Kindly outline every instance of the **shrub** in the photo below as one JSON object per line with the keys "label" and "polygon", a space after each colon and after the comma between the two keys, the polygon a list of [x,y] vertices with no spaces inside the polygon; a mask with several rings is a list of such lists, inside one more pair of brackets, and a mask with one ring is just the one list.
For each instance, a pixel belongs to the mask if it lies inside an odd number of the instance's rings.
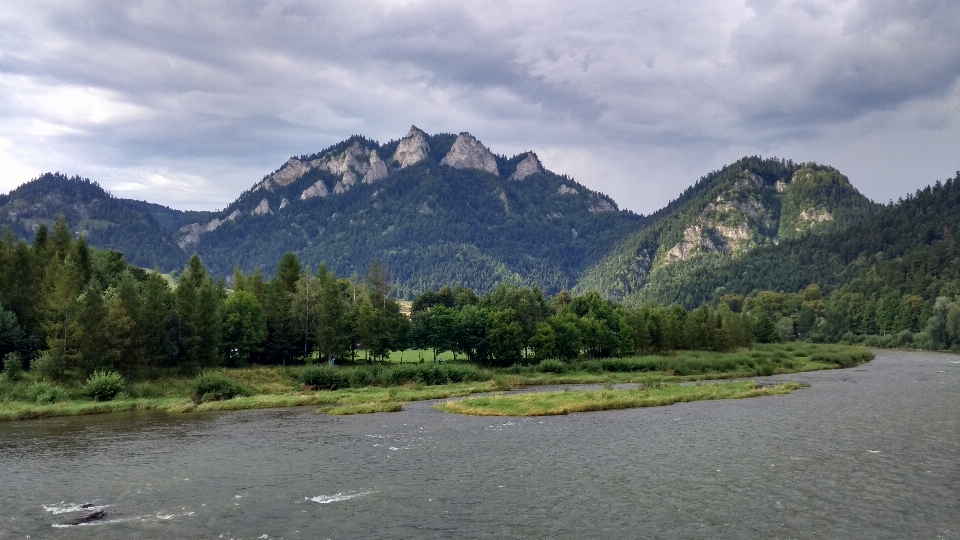
{"label": "shrub", "polygon": [[350,374],[339,368],[333,366],[323,365],[311,365],[304,368],[301,372],[299,379],[301,383],[311,386],[315,386],[319,389],[324,390],[334,390],[350,387]]}
{"label": "shrub", "polygon": [[562,361],[556,360],[552,360],[548,359],[540,362],[537,366],[537,370],[541,372],[547,372],[560,373],[566,370],[566,365]]}
{"label": "shrub", "polygon": [[757,364],[756,370],[756,375],[761,376],[769,376],[773,375],[775,367],[771,362],[764,360]]}
{"label": "shrub", "polygon": [[3,362],[4,374],[8,381],[14,382],[19,380],[22,376],[23,368],[20,355],[14,351],[5,356]]}
{"label": "shrub", "polygon": [[374,373],[367,369],[355,369],[350,375],[350,386],[359,388],[373,386],[376,381],[376,377]]}
{"label": "shrub", "polygon": [[125,389],[125,381],[121,375],[114,371],[104,371],[96,370],[87,380],[83,387],[83,393],[97,401],[110,401]]}
{"label": "shrub", "polygon": [[197,375],[191,383],[191,399],[196,403],[225,400],[238,396],[244,395],[247,393],[241,385],[221,372],[210,371]]}
{"label": "shrub", "polygon": [[26,395],[29,401],[39,404],[48,404],[66,400],[68,395],[63,388],[43,381],[39,381],[32,384],[27,388]]}
{"label": "shrub", "polygon": [[31,364],[31,371],[48,380],[55,380],[59,379],[63,365],[62,359],[49,351],[45,351],[38,356]]}
{"label": "shrub", "polygon": [[460,383],[458,382],[480,381],[486,379],[482,371],[471,365],[443,364],[411,364],[394,367],[383,372],[383,382],[388,385],[400,385],[410,383],[416,383],[428,385],[445,384],[451,382]]}

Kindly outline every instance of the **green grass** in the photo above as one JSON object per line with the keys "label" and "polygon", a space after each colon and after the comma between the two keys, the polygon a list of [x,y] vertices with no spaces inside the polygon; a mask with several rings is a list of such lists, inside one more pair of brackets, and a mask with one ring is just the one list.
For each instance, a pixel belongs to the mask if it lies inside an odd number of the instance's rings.
{"label": "green grass", "polygon": [[[753,350],[728,353],[686,351],[670,356],[646,356],[621,359],[587,360],[564,364],[562,372],[543,372],[535,365],[497,369],[477,368],[464,362],[387,365],[383,364],[334,368],[350,374],[351,387],[333,391],[311,391],[302,387],[299,380],[304,366],[264,366],[217,370],[242,387],[245,395],[223,400],[190,400],[195,390],[194,378],[170,372],[143,373],[127,384],[125,390],[112,401],[94,402],[83,395],[79,376],[73,376],[73,382],[60,383],[60,402],[43,404],[32,402],[28,390],[39,378],[28,370],[17,383],[0,376],[0,421],[141,410],[157,410],[176,413],[306,406],[320,407],[329,412],[337,407],[354,407],[346,410],[377,412],[377,407],[358,407],[365,404],[403,403],[413,401],[459,397],[485,392],[504,391],[517,386],[551,384],[662,383],[774,375],[853,366],[873,358],[868,350],[849,346],[791,343],[779,345],[762,345]],[[366,370],[364,377],[351,374]]]}
{"label": "green grass", "polygon": [[610,389],[579,391],[547,392],[479,397],[446,402],[435,406],[438,410],[454,413],[483,416],[529,416],[564,415],[568,413],[671,405],[680,402],[757,397],[790,393],[800,387],[797,383],[784,383],[769,387],[758,387],[752,382],[738,382],[689,386],[671,385],[660,387],[617,390]]}

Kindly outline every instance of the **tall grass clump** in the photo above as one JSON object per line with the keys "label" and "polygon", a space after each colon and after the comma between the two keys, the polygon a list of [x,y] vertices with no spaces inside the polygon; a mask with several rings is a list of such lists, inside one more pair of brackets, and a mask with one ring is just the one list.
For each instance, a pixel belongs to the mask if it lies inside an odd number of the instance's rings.
{"label": "tall grass clump", "polygon": [[311,365],[305,367],[301,372],[298,380],[303,384],[310,386],[314,386],[321,390],[335,390],[343,388],[347,388],[351,386],[351,376],[347,371],[337,367],[325,365]]}
{"label": "tall grass clump", "polygon": [[42,381],[38,381],[30,385],[26,391],[26,397],[28,401],[38,404],[51,404],[67,400],[68,396],[66,391],[62,387]]}
{"label": "tall grass clump", "polygon": [[16,352],[11,352],[4,357],[3,362],[4,375],[9,382],[17,382],[22,376],[23,368],[20,355]]}
{"label": "tall grass clump", "polygon": [[103,371],[97,370],[88,378],[83,387],[83,394],[97,401],[110,401],[123,391],[126,383],[123,377],[118,373],[114,371]]}
{"label": "tall grass clump", "polygon": [[484,373],[475,366],[462,364],[405,364],[384,371],[382,377],[382,383],[387,386],[394,386],[412,383],[417,383],[427,385],[437,385],[441,384],[480,381],[490,379]]}
{"label": "tall grass clump", "polygon": [[228,400],[238,396],[246,395],[246,391],[243,386],[222,373],[213,371],[207,371],[197,376],[190,384],[191,394],[191,399],[196,403],[202,403],[214,401]]}
{"label": "tall grass clump", "polygon": [[567,370],[567,366],[563,361],[547,359],[540,362],[537,366],[537,371],[543,372],[560,373]]}

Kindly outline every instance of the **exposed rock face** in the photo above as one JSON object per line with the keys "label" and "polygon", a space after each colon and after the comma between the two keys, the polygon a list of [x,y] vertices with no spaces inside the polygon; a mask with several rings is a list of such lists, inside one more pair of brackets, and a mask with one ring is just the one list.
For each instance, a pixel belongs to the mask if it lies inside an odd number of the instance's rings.
{"label": "exposed rock face", "polygon": [[429,146],[425,133],[415,126],[411,126],[411,128],[407,135],[401,140],[393,157],[392,160],[398,163],[399,168],[405,168],[420,162],[429,155]]}
{"label": "exposed rock face", "polygon": [[177,230],[177,235],[181,235],[177,241],[178,246],[182,249],[198,243],[201,236],[215,230],[225,222],[234,220],[242,214],[237,208],[223,220],[216,218],[205,224],[195,223],[186,225]]}
{"label": "exposed rock face", "polygon": [[[293,157],[278,171],[269,176],[254,188],[254,191],[265,188],[272,191],[275,186],[287,186],[306,175],[310,171],[316,169],[323,170],[340,177],[339,190],[335,189],[335,193],[342,193],[351,187],[361,178],[364,183],[372,183],[387,177],[388,171],[386,164],[375,150],[364,147],[359,141],[356,141],[345,150],[339,153],[330,152],[320,157],[306,162]],[[310,193],[316,193],[306,197],[319,196],[319,188]]]}
{"label": "exposed rock face", "polygon": [[697,254],[704,252],[713,252],[718,251],[716,247],[708,237],[704,236],[702,227],[699,225],[694,225],[685,230],[683,240],[668,251],[664,257],[663,263],[668,264],[679,261],[686,260]]}
{"label": "exposed rock face", "polygon": [[270,213],[272,213],[269,206],[268,200],[265,197],[251,213],[257,216],[264,215]]}
{"label": "exposed rock face", "polygon": [[522,180],[534,174],[543,173],[543,167],[535,153],[529,152],[525,158],[518,164],[515,170],[508,179],[515,180]]}
{"label": "exposed rock face", "polygon": [[388,173],[388,169],[385,163],[376,152],[371,152],[369,159],[369,170],[364,175],[362,181],[363,183],[368,184],[381,180],[387,177]]}
{"label": "exposed rock face", "polygon": [[758,246],[758,237],[754,230],[759,231],[761,235],[772,233],[774,225],[771,211],[764,207],[760,198],[760,190],[764,184],[761,177],[749,171],[744,171],[743,176],[732,185],[730,190],[720,194],[713,201],[706,205],[694,223],[684,231],[683,240],[666,252],[662,260],[663,265],[688,259],[699,254],[712,253],[721,253],[731,255],[740,255]]}
{"label": "exposed rock face", "polygon": [[611,212],[617,211],[616,205],[611,201],[605,198],[601,197],[596,197],[592,202],[588,210],[592,213],[596,213]]}
{"label": "exposed rock face", "polygon": [[802,232],[811,228],[821,223],[832,221],[833,217],[832,213],[825,209],[821,208],[809,208],[811,209],[802,210],[797,218],[796,229],[798,232]]}
{"label": "exposed rock face", "polygon": [[498,196],[504,208],[505,213],[511,214],[511,211],[507,197],[502,189],[498,189]]}
{"label": "exposed rock face", "polygon": [[281,210],[285,208],[285,207],[289,205],[289,202],[287,198],[283,198],[280,203],[279,208]]}
{"label": "exposed rock face", "polygon": [[557,193],[561,195],[568,195],[566,194],[574,195],[578,194],[578,190],[563,184],[559,188]]}
{"label": "exposed rock face", "polygon": [[264,187],[268,189],[272,189],[272,185],[287,186],[300,178],[310,170],[310,165],[301,161],[296,158],[290,158],[284,166],[278,171],[270,176],[263,182],[259,185],[257,189]]}
{"label": "exposed rock face", "polygon": [[305,200],[316,197],[326,197],[329,193],[328,189],[321,179],[302,192],[300,199]]}
{"label": "exposed rock face", "polygon": [[459,134],[446,156],[441,160],[441,164],[460,169],[474,169],[500,175],[493,153],[468,133],[464,132]]}
{"label": "exposed rock face", "polygon": [[785,192],[788,186],[788,184],[782,180],[778,180],[775,185],[776,192],[781,193],[781,194]]}

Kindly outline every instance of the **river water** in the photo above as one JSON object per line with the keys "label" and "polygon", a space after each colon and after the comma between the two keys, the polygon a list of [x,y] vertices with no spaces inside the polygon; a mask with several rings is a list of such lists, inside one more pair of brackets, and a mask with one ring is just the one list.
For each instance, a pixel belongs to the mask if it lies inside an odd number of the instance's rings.
{"label": "river water", "polygon": [[[236,539],[391,538],[856,538],[883,539],[960,538],[960,355],[877,351],[877,359],[859,368],[779,377],[812,384],[790,395],[538,418],[488,418],[451,415],[432,410],[430,402],[408,404],[400,413],[336,417],[317,414],[311,408],[175,415],[156,413],[120,414],[0,423],[0,538],[232,538]],[[103,507],[107,517],[95,524],[59,527],[81,503]]]}

